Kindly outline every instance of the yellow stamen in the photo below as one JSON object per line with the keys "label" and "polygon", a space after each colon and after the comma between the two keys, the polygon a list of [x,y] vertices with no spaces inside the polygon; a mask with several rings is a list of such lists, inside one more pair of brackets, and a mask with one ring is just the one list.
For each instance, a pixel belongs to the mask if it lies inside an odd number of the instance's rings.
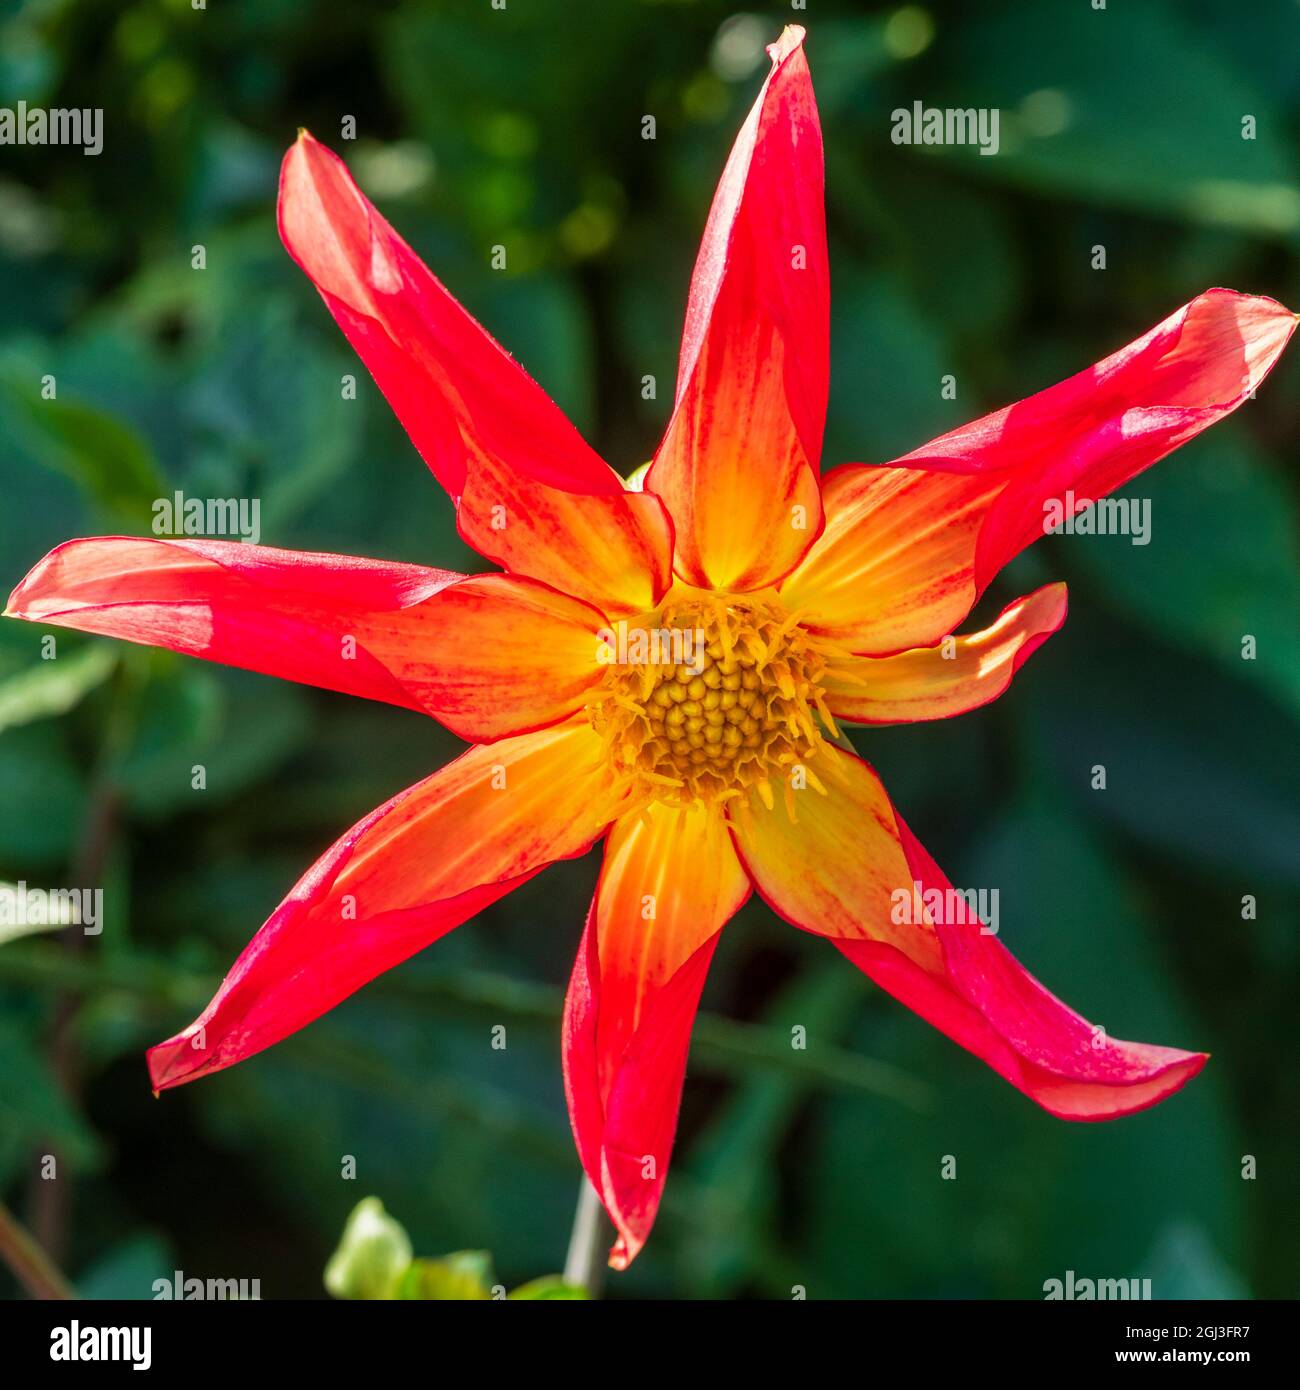
{"label": "yellow stamen", "polygon": [[[628,620],[628,648],[645,654],[638,664],[611,665],[587,706],[588,717],[609,748],[614,792],[622,798],[623,814],[636,814],[651,803],[728,805],[732,814],[749,814],[749,807],[775,809],[772,781],[780,780],[785,811],[796,819],[791,768],[805,766],[823,748],[825,729],[840,737],[824,699],[828,663],[845,660],[845,653],[825,638],[807,632],[771,589],[759,594],[729,594],[695,589],[678,583],[657,610]],[[825,789],[810,772],[806,782],[824,794]]]}

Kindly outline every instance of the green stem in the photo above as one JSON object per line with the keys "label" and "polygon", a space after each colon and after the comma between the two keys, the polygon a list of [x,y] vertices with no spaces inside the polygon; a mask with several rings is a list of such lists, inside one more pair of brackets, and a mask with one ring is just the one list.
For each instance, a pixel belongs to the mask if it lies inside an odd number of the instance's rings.
{"label": "green stem", "polygon": [[[701,1010],[693,1033],[692,1056],[700,1063],[730,1076],[784,1074],[827,1088],[884,1096],[916,1111],[925,1111],[933,1100],[929,1085],[896,1067],[830,1044],[807,1050],[791,1049],[788,1032],[765,1024],[741,1022]],[[217,979],[178,969],[156,957],[139,952],[88,961],[61,960],[44,942],[16,942],[0,950],[0,981],[32,988],[75,988],[126,993],[156,1007],[160,1015],[201,1009],[212,995]],[[562,1012],[562,993],[553,987],[512,979],[487,972],[468,971],[438,976],[380,980],[373,987],[376,997],[411,1003],[445,1017],[511,1019],[520,1024],[551,1028]]]}
{"label": "green stem", "polygon": [[42,1248],[16,1219],[4,1204],[0,1201],[0,1257],[33,1298],[48,1300],[67,1300],[75,1297],[72,1287]]}
{"label": "green stem", "polygon": [[604,1269],[603,1255],[609,1238],[606,1220],[598,1195],[584,1174],[581,1184],[564,1270],[565,1283],[585,1288],[590,1298],[599,1298]]}

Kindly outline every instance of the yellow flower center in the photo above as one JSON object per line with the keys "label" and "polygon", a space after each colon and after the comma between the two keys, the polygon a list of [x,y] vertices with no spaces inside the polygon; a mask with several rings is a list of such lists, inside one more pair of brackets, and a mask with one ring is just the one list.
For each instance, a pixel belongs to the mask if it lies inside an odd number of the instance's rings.
{"label": "yellow flower center", "polygon": [[790,791],[821,784],[807,765],[823,745],[822,725],[836,731],[821,695],[826,659],[820,644],[783,610],[775,593],[735,595],[704,591],[676,585],[659,609],[604,629],[599,657],[609,670],[586,707],[592,725],[607,741],[617,792],[631,791],[633,806],[659,800],[677,804],[757,797],[769,810],[774,806],[774,786],[783,787],[787,806],[793,805]]}

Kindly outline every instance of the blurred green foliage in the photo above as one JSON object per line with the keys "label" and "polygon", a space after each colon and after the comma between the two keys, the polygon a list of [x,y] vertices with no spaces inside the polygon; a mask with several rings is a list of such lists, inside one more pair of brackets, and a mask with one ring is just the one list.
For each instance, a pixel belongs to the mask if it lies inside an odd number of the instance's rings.
{"label": "blurred green foliage", "polygon": [[[264,543],[474,569],[445,500],[275,235],[277,161],[300,124],[345,153],[363,185],[436,271],[624,471],[648,457],[664,424],[688,276],[714,182],[782,22],[805,21],[827,143],[835,373],[825,463],[883,459],[1095,361],[1213,283],[1300,302],[1300,10],[1289,0],[883,6],[838,0],[737,10],[706,0],[565,1],[226,0],[195,11],[187,0],[9,0],[0,11],[0,102],[104,108],[104,153],[5,147],[0,156],[0,582],[8,587],[59,540],[107,531],[147,533],[156,495],[260,497]],[[1003,938],[1049,986],[1116,1035],[1212,1050],[1210,1068],[1166,1106],[1111,1125],[1061,1124],[874,990],[824,947],[749,905],[724,936],[698,1028],[673,1174],[655,1239],[611,1295],[1038,1296],[1047,1277],[1151,1275],[1166,1294],[1296,1296],[1300,1223],[1296,736],[1300,694],[1293,441],[1300,436],[1300,363],[1293,352],[1246,408],[1133,486],[1152,501],[1152,542],[1055,536],[1018,560],[980,614],[1052,576],[1071,581],[1072,618],[998,704],[954,722],[855,735],[954,882],[999,886]],[[264,1296],[321,1296],[320,1272],[361,1189],[401,1214],[417,1250],[490,1249],[510,1287],[561,1262],[578,1181],[559,1080],[558,1006],[595,876],[595,857],[557,867],[297,1037],[223,1075],[152,1101],[141,1053],[194,1017],[227,965],[307,864],[352,821],[453,754],[456,741],[414,714],[59,632],[58,663],[42,664],[39,628],[0,623],[0,880],[104,886],[103,935],[64,930],[0,945],[0,1188],[86,1293],[139,1298],[170,1274],[260,1278]],[[914,100],[1003,111],[1003,154],[892,146],[889,112]],[[45,373],[58,379],[58,409],[34,408]],[[488,268],[493,243],[509,246],[509,272]],[[1258,635],[1258,659],[1240,660],[1241,633]]]}
{"label": "blurred green foliage", "polygon": [[584,1300],[588,1294],[580,1285],[566,1284],[560,1275],[541,1276],[509,1292],[495,1281],[491,1253],[479,1250],[458,1251],[439,1258],[415,1257],[406,1231],[373,1196],[360,1201],[349,1216],[338,1245],[325,1269],[324,1283],[332,1297],[344,1299],[420,1301],[487,1301],[503,1298],[515,1301],[558,1300]]}

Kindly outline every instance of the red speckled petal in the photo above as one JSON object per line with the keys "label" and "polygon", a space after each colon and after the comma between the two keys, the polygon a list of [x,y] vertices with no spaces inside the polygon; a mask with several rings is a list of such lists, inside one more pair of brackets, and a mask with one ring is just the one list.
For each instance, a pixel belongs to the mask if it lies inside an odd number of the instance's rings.
{"label": "red speckled petal", "polygon": [[458,524],[466,539],[493,562],[606,608],[634,610],[650,607],[670,581],[672,525],[657,498],[628,491],[537,384],[457,302],[358,189],[343,161],[304,132],[283,160],[278,223],[287,251],[308,275],[435,475],[458,504]]}
{"label": "red speckled petal", "polygon": [[692,280],[682,345],[674,413],[646,480],[646,488],[664,498],[677,531],[676,570],[693,585],[746,590],[771,584],[792,569],[821,529],[821,506],[817,479],[829,379],[829,286],[820,126],[800,29],[791,25],[768,51],[774,65],[726,163],[709,216]]}
{"label": "red speckled petal", "polygon": [[610,833],[601,877],[565,1001],[564,1046],[565,1084],[572,1126],[584,1168],[619,1232],[609,1263],[624,1269],[643,1246],[656,1216],[668,1170],[691,1030],[704,980],[721,929],[749,895],[749,883],[738,862],[721,815],[698,804],[687,810],[656,804],[643,813],[618,821]]}
{"label": "red speckled petal", "polygon": [[11,595],[8,615],[174,650],[208,660],[411,708],[434,716],[467,740],[482,741],[554,723],[578,709],[601,672],[595,655],[604,618],[595,609],[532,581],[501,575],[465,576],[411,565],[287,551],[223,541],[105,537],[67,542],[42,560]]}
{"label": "red speckled petal", "polygon": [[1243,404],[1266,376],[1291,336],[1296,316],[1273,300],[1214,288],[1197,297],[1136,341],[1069,379],[930,442],[886,466],[845,465],[824,479],[825,531],[781,589],[785,599],[817,631],[832,634],[861,654],[884,655],[933,644],[959,626],[996,572],[1059,520],[1111,492]]}
{"label": "red speckled petal", "polygon": [[476,748],[378,808],[342,836],[303,877],[238,958],[207,1009],[187,1029],[148,1052],[154,1089],[162,1090],[228,1067],[278,1042],[322,1015],[376,976],[422,949],[556,860],[581,854],[602,832],[604,762],[601,742],[581,717],[570,724]]}
{"label": "red speckled petal", "polygon": [[733,831],[743,862],[760,894],[789,922],[828,939],[878,985],[979,1058],[1050,1113],[1069,1119],[1105,1119],[1145,1108],[1175,1092],[1204,1066],[1205,1054],[1118,1040],[1095,1028],[1039,984],[980,923],[895,812],[877,776],[864,761],[838,748],[829,748],[815,768],[829,795],[822,797],[810,787],[796,794],[798,824],[792,824],[782,810],[734,818]]}

